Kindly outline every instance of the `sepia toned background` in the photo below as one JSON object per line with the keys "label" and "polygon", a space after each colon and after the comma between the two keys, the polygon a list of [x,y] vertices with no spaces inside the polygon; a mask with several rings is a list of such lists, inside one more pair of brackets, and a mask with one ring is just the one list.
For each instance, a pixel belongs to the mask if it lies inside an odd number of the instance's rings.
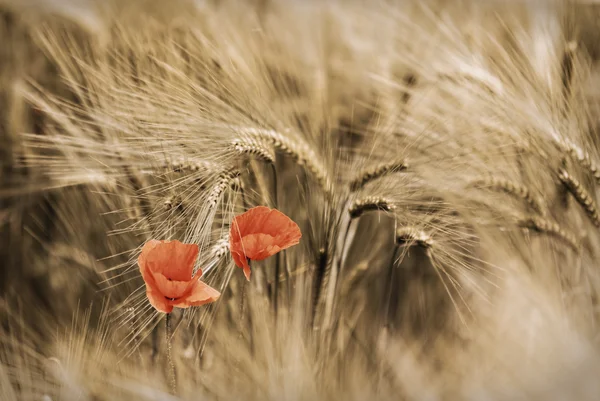
{"label": "sepia toned background", "polygon": [[[129,1],[0,1],[0,400],[232,399],[595,400],[600,392],[597,318],[600,286],[598,216],[600,5],[589,2],[366,1]],[[136,262],[142,244],[150,238],[176,239],[200,245],[199,266],[209,271],[205,280],[224,294],[219,304],[175,311],[174,355],[177,369],[178,395],[170,395],[166,377],[164,317],[149,306]],[[259,204],[279,208],[301,226],[302,244],[254,267],[249,284],[228,255],[226,236],[231,217]]]}

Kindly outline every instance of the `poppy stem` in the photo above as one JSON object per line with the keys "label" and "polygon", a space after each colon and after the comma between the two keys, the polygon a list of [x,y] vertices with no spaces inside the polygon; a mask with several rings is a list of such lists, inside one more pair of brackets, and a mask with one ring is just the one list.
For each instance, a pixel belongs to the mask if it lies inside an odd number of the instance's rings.
{"label": "poppy stem", "polygon": [[171,314],[167,312],[165,321],[166,331],[167,353],[168,370],[169,378],[170,389],[172,395],[176,395],[177,391],[177,387],[176,372],[175,367],[172,356],[172,335],[171,318]]}

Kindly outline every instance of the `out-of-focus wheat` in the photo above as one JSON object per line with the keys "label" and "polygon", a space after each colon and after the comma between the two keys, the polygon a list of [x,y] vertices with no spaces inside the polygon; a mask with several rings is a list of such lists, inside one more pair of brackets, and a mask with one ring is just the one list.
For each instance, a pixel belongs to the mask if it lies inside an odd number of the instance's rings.
{"label": "out-of-focus wheat", "polygon": [[[597,338],[599,275],[596,263],[599,242],[597,201],[598,163],[594,96],[587,91],[595,50],[571,26],[593,7],[563,3],[399,2],[195,2],[179,0],[166,5],[157,1],[91,2],[84,12],[67,4],[28,15],[22,5],[9,4],[2,25],[7,46],[2,91],[0,222],[3,261],[1,390],[2,399],[167,399],[163,322],[146,299],[135,261],[141,246],[149,237],[198,243],[205,280],[224,294],[214,305],[175,313],[174,352],[180,399],[545,399],[593,399],[600,389],[595,378],[600,371]],[[230,218],[257,204],[279,208],[302,227],[302,244],[253,266],[253,280],[247,284],[227,253]],[[72,328],[56,336],[47,334],[66,324]]]}

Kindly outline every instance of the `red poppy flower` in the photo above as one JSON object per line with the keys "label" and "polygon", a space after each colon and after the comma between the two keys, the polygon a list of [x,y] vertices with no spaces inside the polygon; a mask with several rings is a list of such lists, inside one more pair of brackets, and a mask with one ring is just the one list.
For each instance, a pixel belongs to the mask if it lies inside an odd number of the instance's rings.
{"label": "red poppy flower", "polygon": [[244,270],[245,275],[248,281],[251,273],[248,260],[262,260],[292,246],[297,245],[302,235],[297,224],[280,211],[262,206],[251,209],[240,215],[235,217],[231,223],[229,240],[231,254],[236,265]]}
{"label": "red poppy flower", "polygon": [[198,279],[203,275],[200,269],[192,277],[193,267],[199,253],[199,247],[194,244],[185,244],[178,241],[168,241],[150,240],[144,246],[137,262],[146,285],[146,294],[152,306],[161,312],[170,313],[174,307],[185,308],[192,306],[198,306],[216,301],[221,293]]}

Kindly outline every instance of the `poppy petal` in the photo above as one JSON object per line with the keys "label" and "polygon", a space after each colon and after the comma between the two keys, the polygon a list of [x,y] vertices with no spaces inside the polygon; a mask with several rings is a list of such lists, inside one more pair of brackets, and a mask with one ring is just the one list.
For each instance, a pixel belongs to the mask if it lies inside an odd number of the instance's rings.
{"label": "poppy petal", "polygon": [[[247,259],[242,252],[240,252],[233,250],[232,252],[231,250],[232,257],[236,265],[244,270],[245,278],[249,281],[251,273],[249,264],[248,263]],[[241,246],[238,247],[241,249]]]}
{"label": "poppy petal", "polygon": [[193,267],[196,259],[199,253],[199,247],[195,244],[184,244],[177,240],[169,241],[159,241],[157,245],[153,239],[152,242],[143,258],[150,271],[161,273],[166,277],[172,280],[181,281],[187,281],[191,279]]}
{"label": "poppy petal", "polygon": [[288,241],[294,238],[298,240],[301,238],[301,233],[298,225],[286,215],[274,208],[268,215],[263,224],[262,230],[260,232],[274,236]]}
{"label": "poppy petal", "polygon": [[143,278],[147,284],[152,279],[149,268],[148,259],[148,255],[157,245],[161,243],[161,241],[155,240],[148,240],[144,245],[138,258],[138,265]]}
{"label": "poppy petal", "polygon": [[273,255],[282,249],[273,242],[277,239],[267,234],[251,234],[243,237],[241,247],[246,257],[252,260],[263,260]]}
{"label": "poppy petal", "polygon": [[298,225],[287,216],[280,211],[263,206],[258,206],[234,218],[230,226],[229,245],[233,260],[238,267],[243,268],[245,276],[249,280],[251,272],[247,259],[256,260],[263,260],[285,249],[298,244],[302,235]]}
{"label": "poppy petal", "polygon": [[298,244],[302,235],[298,225],[287,216],[278,210],[261,206],[253,208],[246,212],[234,218],[230,228],[230,245],[240,241],[243,237],[253,234],[266,234],[278,239],[276,243],[283,249]]}
{"label": "poppy petal", "polygon": [[197,280],[192,286],[189,293],[185,296],[173,302],[173,306],[182,308],[186,308],[192,306],[200,306],[208,303],[215,302],[221,296],[220,292],[201,281]]}
{"label": "poppy petal", "polygon": [[246,263],[247,264],[243,267],[243,271],[245,276],[248,282],[249,281],[250,281],[251,274],[251,270],[248,264]]}
{"label": "poppy petal", "polygon": [[300,233],[299,226],[283,213],[276,209],[272,209],[263,206],[259,206],[251,209],[244,213],[235,217],[230,230],[230,236],[234,241],[246,235],[260,233],[268,234],[275,237],[276,236],[288,233]]}
{"label": "poppy petal", "polygon": [[170,280],[161,273],[153,272],[152,275],[159,293],[168,298],[179,298],[183,296],[187,291],[190,286],[190,281],[182,281]]}
{"label": "poppy petal", "polygon": [[161,294],[154,291],[149,287],[147,287],[146,294],[149,300],[151,305],[160,312],[167,313],[171,313],[174,307],[168,303],[170,302]]}
{"label": "poppy petal", "polygon": [[234,218],[230,227],[230,241],[236,242],[246,235],[260,232],[261,227],[264,226],[264,222],[271,210],[269,207],[259,206],[253,208],[242,214],[235,217]]}
{"label": "poppy petal", "polygon": [[[231,251],[232,257],[236,265],[241,268],[244,267],[244,263],[245,259],[243,254],[241,251],[241,247],[238,246],[236,248],[230,247]],[[240,251],[238,251],[238,247],[239,247]]]}
{"label": "poppy petal", "polygon": [[290,229],[289,230],[275,237],[274,243],[282,250],[286,249],[299,244],[300,240],[302,236],[300,231],[298,227]]}

